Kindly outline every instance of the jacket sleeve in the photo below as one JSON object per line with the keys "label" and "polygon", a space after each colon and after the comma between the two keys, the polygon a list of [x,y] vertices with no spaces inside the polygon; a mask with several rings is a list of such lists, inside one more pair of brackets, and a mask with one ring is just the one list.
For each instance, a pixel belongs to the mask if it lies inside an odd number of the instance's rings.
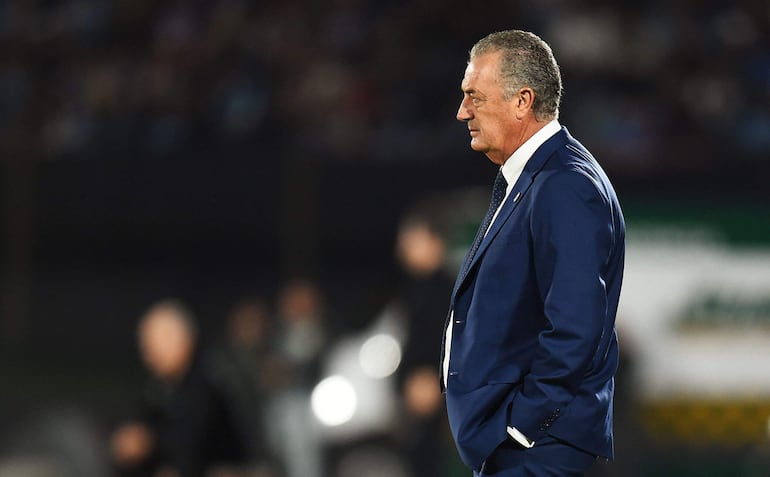
{"label": "jacket sleeve", "polygon": [[538,345],[531,367],[510,407],[509,424],[535,442],[546,434],[550,425],[566,412],[584,377],[590,370],[601,338],[607,324],[607,292],[603,275],[611,251],[613,231],[610,206],[600,187],[591,177],[578,171],[565,171],[546,177],[534,202],[530,225],[534,254],[534,273],[544,310],[545,327],[538,337]]}

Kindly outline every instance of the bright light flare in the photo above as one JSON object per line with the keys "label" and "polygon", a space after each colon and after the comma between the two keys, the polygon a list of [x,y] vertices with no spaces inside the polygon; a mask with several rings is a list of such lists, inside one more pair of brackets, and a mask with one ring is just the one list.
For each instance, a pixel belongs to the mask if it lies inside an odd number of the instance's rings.
{"label": "bright light flare", "polygon": [[317,384],[312,393],[311,398],[311,405],[314,413],[321,423],[328,426],[338,426],[344,424],[350,420],[354,415],[358,405],[356,393],[352,383],[346,378],[338,375],[328,377]]}
{"label": "bright light flare", "polygon": [[401,347],[396,339],[392,336],[388,334],[377,334],[367,339],[361,347],[359,354],[359,361],[361,368],[366,375],[373,378],[384,378],[393,374],[397,369],[400,364],[402,356]]}

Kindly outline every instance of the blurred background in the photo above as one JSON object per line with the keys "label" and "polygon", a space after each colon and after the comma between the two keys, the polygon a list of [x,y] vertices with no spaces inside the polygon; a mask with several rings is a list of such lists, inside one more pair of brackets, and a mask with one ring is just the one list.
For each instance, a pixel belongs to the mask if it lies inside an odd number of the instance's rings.
{"label": "blurred background", "polygon": [[534,31],[551,44],[562,69],[565,91],[559,120],[596,155],[614,182],[629,224],[627,275],[618,323],[624,357],[617,377],[617,462],[595,466],[595,476],[769,476],[770,468],[770,6],[766,0],[522,1],[286,0],[2,0],[0,12],[0,477],[119,476],[421,477],[466,475],[447,436],[440,400],[433,393],[443,321],[452,277],[484,212],[495,169],[469,147],[465,127],[454,119],[468,48],[486,33],[511,27]]}

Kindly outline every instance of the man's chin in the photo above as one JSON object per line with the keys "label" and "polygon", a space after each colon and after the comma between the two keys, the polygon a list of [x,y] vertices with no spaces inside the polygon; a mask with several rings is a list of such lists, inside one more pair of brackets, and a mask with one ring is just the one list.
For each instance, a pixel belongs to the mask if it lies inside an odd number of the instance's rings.
{"label": "man's chin", "polygon": [[489,149],[483,143],[479,143],[474,137],[472,140],[471,138],[470,145],[471,149],[477,152],[481,152],[483,153],[487,151]]}

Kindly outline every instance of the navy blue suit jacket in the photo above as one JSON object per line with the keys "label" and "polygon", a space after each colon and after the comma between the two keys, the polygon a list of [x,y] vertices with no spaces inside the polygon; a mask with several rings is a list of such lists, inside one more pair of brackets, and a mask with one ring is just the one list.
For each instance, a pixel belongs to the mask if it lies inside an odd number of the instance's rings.
{"label": "navy blue suit jacket", "polygon": [[612,457],[612,404],[618,347],[614,324],[623,275],[625,224],[616,195],[605,173],[588,151],[563,128],[543,144],[528,161],[477,252],[466,275],[459,275],[451,300],[453,327],[446,396],[450,427],[463,462],[476,470],[507,437],[506,426],[513,426],[534,442],[548,434],[598,456]]}

